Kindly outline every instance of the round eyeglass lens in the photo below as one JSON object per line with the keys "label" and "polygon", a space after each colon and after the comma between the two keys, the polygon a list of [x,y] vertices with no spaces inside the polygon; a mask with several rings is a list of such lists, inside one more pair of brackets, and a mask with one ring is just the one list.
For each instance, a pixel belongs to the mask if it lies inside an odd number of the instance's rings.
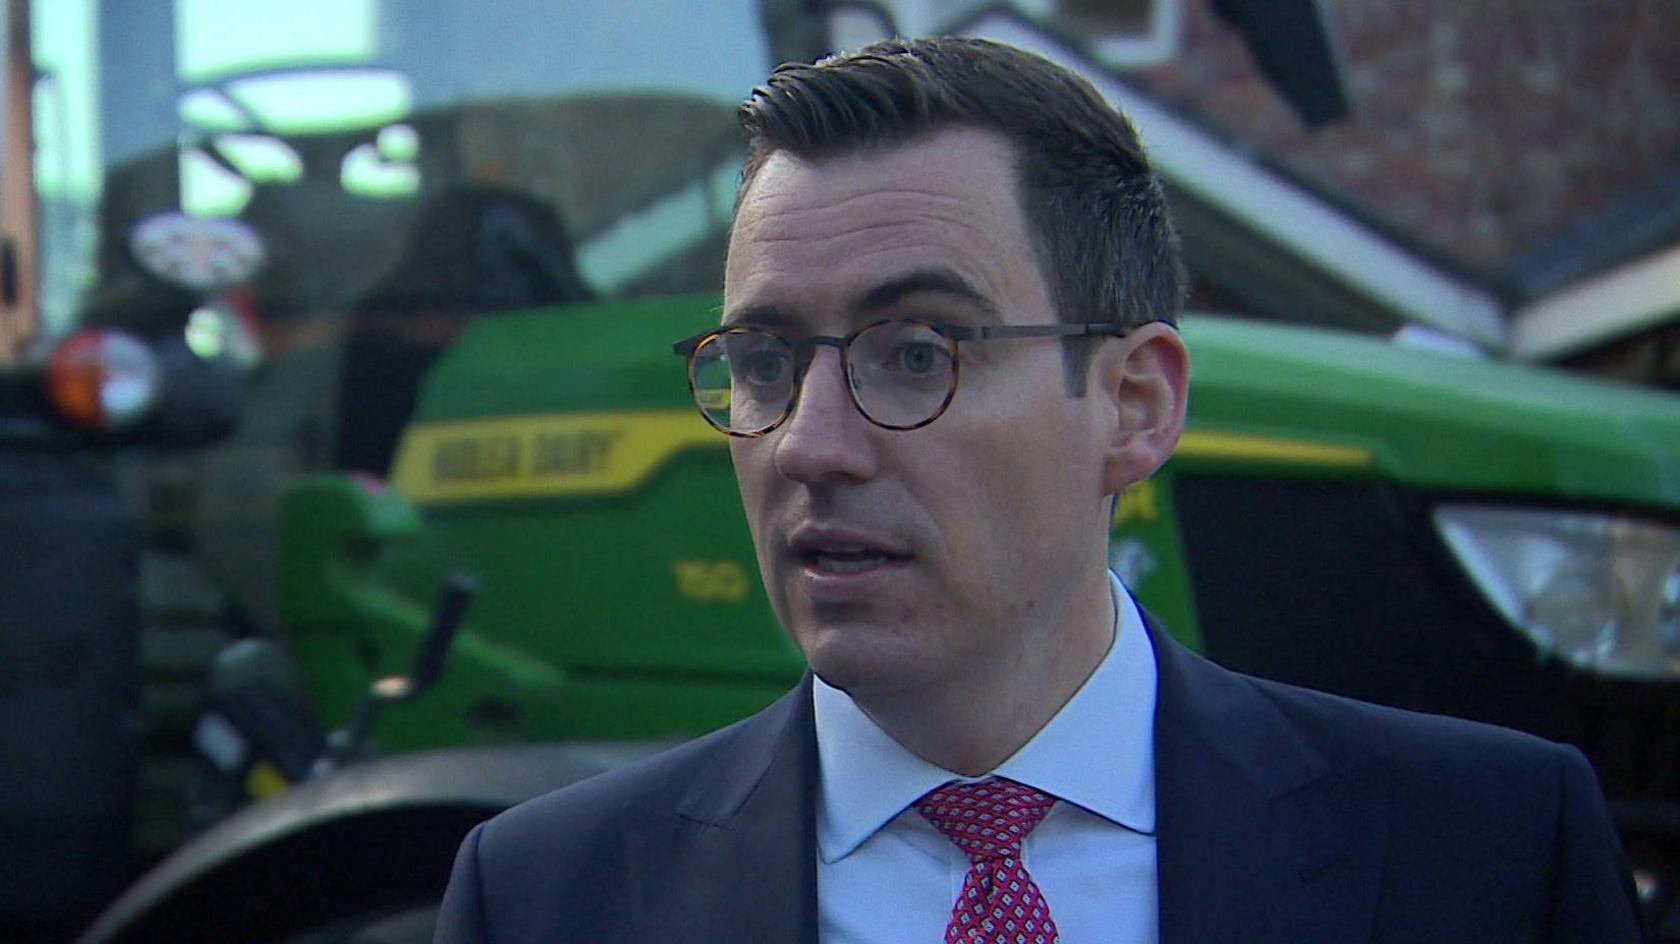
{"label": "round eyeglass lens", "polygon": [[794,353],[788,345],[773,335],[752,329],[733,329],[710,338],[697,349],[691,358],[691,385],[697,405],[708,420],[719,429],[742,433],[759,432],[775,424],[785,412],[793,394],[795,374]]}
{"label": "round eyeglass lens", "polygon": [[913,321],[891,321],[872,326],[855,336],[849,354],[849,377],[857,406],[872,422],[891,428],[914,428],[930,422],[944,410],[954,392],[957,368],[955,342],[925,323]]}

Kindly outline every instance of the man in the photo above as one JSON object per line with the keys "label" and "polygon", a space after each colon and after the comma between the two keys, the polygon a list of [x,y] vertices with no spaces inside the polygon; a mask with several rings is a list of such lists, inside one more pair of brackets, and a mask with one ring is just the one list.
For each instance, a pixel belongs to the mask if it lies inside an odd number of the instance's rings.
{"label": "man", "polygon": [[702,414],[727,434],[769,599],[814,674],[763,714],[645,762],[532,801],[478,828],[463,845],[440,920],[440,941],[1290,941],[1624,941],[1638,938],[1631,886],[1591,771],[1577,752],[1502,730],[1376,708],[1235,675],[1186,652],[1146,619],[1105,566],[1113,498],[1169,458],[1184,423],[1189,360],[1173,326],[1184,282],[1159,189],[1131,127],[1079,79],[1030,54],[975,40],[889,42],[813,66],[783,66],[741,109],[752,141],[728,251],[722,328],[680,344]]}

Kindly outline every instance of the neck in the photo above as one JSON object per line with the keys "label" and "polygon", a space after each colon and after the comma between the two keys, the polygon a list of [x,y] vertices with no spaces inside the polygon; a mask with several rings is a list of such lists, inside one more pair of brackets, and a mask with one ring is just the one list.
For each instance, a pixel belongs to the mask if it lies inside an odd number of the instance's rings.
{"label": "neck", "polygon": [[1020,636],[1028,642],[996,678],[970,674],[957,685],[919,687],[914,691],[875,696],[854,692],[853,699],[874,722],[908,750],[931,763],[964,776],[980,776],[995,769],[1033,738],[1086,682],[1112,646],[1118,620],[1107,572],[1102,570],[1100,585],[1084,589],[1056,624],[1039,633],[1023,632]]}

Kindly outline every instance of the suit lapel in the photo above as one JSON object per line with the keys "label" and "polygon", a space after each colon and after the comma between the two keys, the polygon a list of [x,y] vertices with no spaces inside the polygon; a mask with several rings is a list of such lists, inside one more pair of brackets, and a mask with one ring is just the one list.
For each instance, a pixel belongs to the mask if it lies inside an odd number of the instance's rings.
{"label": "suit lapel", "polygon": [[636,940],[673,940],[737,944],[741,941],[816,942],[816,868],[814,799],[817,793],[817,765],[809,673],[802,684],[761,714],[735,727],[730,738],[706,755],[706,763],[681,790],[674,810],[654,811],[646,827],[625,837]]}
{"label": "suit lapel", "polygon": [[[1162,944],[1329,944],[1369,940],[1386,836],[1387,772],[1380,754],[1334,765],[1251,683],[1189,652],[1150,624],[1160,679],[1155,730],[1160,938]],[[638,940],[817,942],[815,819],[817,760],[808,673],[802,684],[763,713],[738,726],[683,789],[674,810],[651,811],[647,827],[624,837],[632,917]]]}
{"label": "suit lapel", "polygon": [[1155,730],[1158,825],[1157,829],[1161,944],[1354,942],[1369,940],[1386,836],[1387,774],[1380,755],[1335,765],[1304,737],[1299,727],[1251,683],[1187,651],[1151,625],[1160,678]]}

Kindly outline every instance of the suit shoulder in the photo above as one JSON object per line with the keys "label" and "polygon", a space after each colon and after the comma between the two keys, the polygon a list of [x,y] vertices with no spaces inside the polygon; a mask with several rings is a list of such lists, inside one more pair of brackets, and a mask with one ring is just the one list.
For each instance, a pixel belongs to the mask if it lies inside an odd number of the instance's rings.
{"label": "suit shoulder", "polygon": [[496,856],[509,849],[584,847],[594,849],[628,822],[647,822],[650,817],[673,815],[684,800],[720,776],[732,776],[744,758],[769,756],[782,732],[798,688],[769,709],[718,730],[609,771],[558,788],[517,805],[492,818],[483,827],[480,845],[486,856]]}
{"label": "suit shoulder", "polygon": [[1396,708],[1250,676],[1239,676],[1305,732],[1327,753],[1344,757],[1380,751],[1401,767],[1419,766],[1437,770],[1465,765],[1487,770],[1586,767],[1587,762],[1577,749],[1509,728],[1453,717]]}
{"label": "suit shoulder", "polygon": [[1526,913],[1536,927],[1551,925],[1553,941],[1637,940],[1637,901],[1610,812],[1593,768],[1579,749],[1504,727],[1387,707],[1259,679],[1240,677],[1285,716],[1336,767],[1384,771],[1382,792],[1389,862],[1428,863],[1413,876],[1397,877],[1393,894],[1420,894],[1419,905],[1446,900],[1443,888],[1456,884],[1477,889],[1477,902],[1498,902],[1506,927]]}

